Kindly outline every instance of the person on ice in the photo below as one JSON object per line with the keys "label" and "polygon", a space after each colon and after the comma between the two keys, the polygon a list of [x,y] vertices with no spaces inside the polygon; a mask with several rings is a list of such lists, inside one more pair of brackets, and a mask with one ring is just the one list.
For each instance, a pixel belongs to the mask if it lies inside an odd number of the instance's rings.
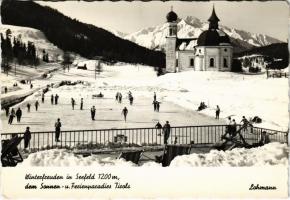
{"label": "person on ice", "polygon": [[91,119],[94,120],[95,120],[95,116],[96,110],[94,105],[91,109]]}
{"label": "person on ice", "polygon": [[124,117],[125,122],[126,122],[126,118],[128,113],[128,110],[125,106],[123,110],[122,109],[122,114]]}
{"label": "person on ice", "polygon": [[167,122],[166,120],[166,124],[163,126],[164,140],[164,144],[167,145],[167,142],[170,135],[170,131],[171,127],[168,120]]}
{"label": "person on ice", "polygon": [[36,100],[35,104],[35,108],[37,112],[39,104],[38,100]]}
{"label": "person on ice", "polygon": [[8,123],[8,124],[12,124],[13,120],[15,116],[15,112],[13,108],[12,109],[9,116]]}
{"label": "person on ice", "polygon": [[3,109],[5,109],[6,117],[10,116],[9,115],[9,107],[8,106]]}
{"label": "person on ice", "polygon": [[29,102],[27,105],[27,111],[30,112],[30,110],[31,104]]}
{"label": "person on ice", "polygon": [[80,110],[83,110],[83,98],[81,98],[80,106]]}
{"label": "person on ice", "polygon": [[156,125],[155,126],[155,127],[158,131],[158,133],[159,131],[158,136],[161,136],[161,132],[162,126],[159,121],[158,121]]}
{"label": "person on ice", "polygon": [[154,92],[153,101],[156,101],[156,92]]}
{"label": "person on ice", "polygon": [[119,103],[122,103],[122,95],[123,94],[119,93],[119,100],[118,98]]}
{"label": "person on ice", "polygon": [[51,103],[53,106],[54,102],[54,95],[52,93],[51,98]]}
{"label": "person on ice", "polygon": [[42,103],[44,103],[44,100],[45,96],[43,92],[41,98]]}
{"label": "person on ice", "polygon": [[62,124],[61,126],[60,118],[58,118],[56,123],[55,124],[55,140],[56,142],[60,142],[59,138],[61,129]]}
{"label": "person on ice", "polygon": [[55,97],[55,105],[59,104],[58,103],[59,96],[56,94]]}
{"label": "person on ice", "polygon": [[71,99],[72,108],[74,111],[74,108],[75,104],[76,104],[74,99],[72,97]]}
{"label": "person on ice", "polygon": [[156,101],[156,111],[159,112],[160,106],[160,102]]}
{"label": "person on ice", "polygon": [[131,105],[133,105],[133,101],[134,99],[132,95],[131,94],[129,98],[130,104]]}
{"label": "person on ice", "polygon": [[157,101],[153,101],[152,105],[153,104],[154,111],[158,110],[157,109]]}
{"label": "person on ice", "polygon": [[219,119],[220,111],[220,109],[218,105],[217,104],[216,111],[216,119]]}
{"label": "person on ice", "polygon": [[119,92],[117,92],[115,96],[116,101],[118,101],[119,97]]}
{"label": "person on ice", "polygon": [[26,131],[24,133],[24,138],[23,136],[24,140],[24,147],[25,149],[28,148],[31,138],[31,136],[30,127],[26,127]]}
{"label": "person on ice", "polygon": [[22,111],[19,107],[16,112],[17,123],[18,122],[20,122],[22,114]]}

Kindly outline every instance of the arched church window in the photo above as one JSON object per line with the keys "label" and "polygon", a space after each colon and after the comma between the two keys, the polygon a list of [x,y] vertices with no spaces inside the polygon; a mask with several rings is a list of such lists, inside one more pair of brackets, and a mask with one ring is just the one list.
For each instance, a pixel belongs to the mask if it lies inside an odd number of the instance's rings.
{"label": "arched church window", "polygon": [[227,49],[225,47],[224,51],[227,52]]}
{"label": "arched church window", "polygon": [[171,27],[169,30],[169,36],[172,36],[173,35],[173,31]]}
{"label": "arched church window", "polygon": [[192,57],[190,60],[190,66],[193,67],[194,65],[194,59]]}
{"label": "arched church window", "polygon": [[210,58],[210,67],[214,67],[214,58]]}
{"label": "arched church window", "polygon": [[226,68],[228,67],[227,59],[225,57],[223,60],[223,67]]}

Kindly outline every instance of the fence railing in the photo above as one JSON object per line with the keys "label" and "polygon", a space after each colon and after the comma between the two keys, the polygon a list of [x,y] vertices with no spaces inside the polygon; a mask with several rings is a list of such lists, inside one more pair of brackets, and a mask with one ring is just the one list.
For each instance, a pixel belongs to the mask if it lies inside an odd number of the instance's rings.
{"label": "fence railing", "polygon": [[[60,138],[60,142],[55,141],[55,131],[41,132],[31,132],[31,139],[28,148],[35,151],[54,148],[91,148],[89,149],[95,148],[99,149],[111,147],[157,146],[164,144],[162,130],[154,128],[128,128],[124,129],[110,129],[88,130],[83,130],[61,131]],[[205,126],[185,126],[171,127],[170,135],[168,141],[169,144],[213,144],[220,141],[222,136],[226,130],[227,125],[207,125]],[[242,130],[241,133],[248,143],[254,143],[260,141],[261,134],[264,130],[268,133],[271,141],[276,141],[284,143],[288,143],[288,134],[285,132],[273,130],[254,127],[249,127],[245,130]],[[2,133],[1,136],[1,140],[6,140],[12,138],[14,134],[18,134],[18,137],[23,137],[24,133]],[[22,141],[18,147],[20,148],[24,148],[24,141]],[[241,127],[238,124],[238,129]]]}

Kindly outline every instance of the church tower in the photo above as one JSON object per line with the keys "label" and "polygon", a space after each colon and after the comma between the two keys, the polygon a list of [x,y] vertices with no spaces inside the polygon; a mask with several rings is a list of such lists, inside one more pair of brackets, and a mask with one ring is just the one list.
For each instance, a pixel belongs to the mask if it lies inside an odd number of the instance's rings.
{"label": "church tower", "polygon": [[167,17],[168,31],[166,37],[166,72],[176,72],[176,63],[177,65],[176,58],[176,49],[177,31],[177,14],[174,12],[173,11],[171,6],[171,11],[167,14],[166,19]]}

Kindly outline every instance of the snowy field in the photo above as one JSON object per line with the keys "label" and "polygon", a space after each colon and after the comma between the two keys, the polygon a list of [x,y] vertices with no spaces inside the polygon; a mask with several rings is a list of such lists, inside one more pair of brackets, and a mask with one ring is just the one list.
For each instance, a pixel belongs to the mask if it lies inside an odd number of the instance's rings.
{"label": "snowy field", "polygon": [[[198,154],[194,153],[189,155],[178,156],[171,162],[170,167],[184,167],[188,166],[193,167],[224,167],[231,166],[235,167],[252,166],[264,166],[271,165],[288,166],[288,159],[289,149],[286,144],[275,143],[271,143],[254,149],[237,148],[230,151],[222,151],[212,150],[208,153],[204,154]],[[105,166],[112,166],[121,167],[138,166],[131,162],[127,162],[122,159],[115,159],[118,157],[105,157],[101,155],[92,155],[87,157],[83,157],[80,155],[74,155],[71,151],[60,149],[53,149],[30,154],[22,163],[18,164],[19,167],[39,166],[44,167],[57,166],[61,167],[78,166],[92,166],[96,167]],[[142,164],[141,167],[162,167],[161,165],[152,161],[149,161]]]}
{"label": "snowy field", "polygon": [[[49,123],[53,125],[57,117],[72,122],[67,124],[74,125],[74,129],[84,128],[72,119],[72,115],[75,114],[76,119],[85,117],[78,112],[71,113],[70,99],[75,98],[77,104],[75,109],[79,109],[80,98],[84,98],[86,116],[89,118],[89,110],[93,104],[98,109],[109,110],[111,109],[116,111],[113,118],[122,121],[121,110],[124,106],[128,106],[127,93],[131,91],[135,99],[136,104],[129,113],[128,118],[132,113],[139,115],[147,115],[147,110],[151,113],[148,117],[150,122],[150,128],[159,119],[153,111],[153,107],[151,103],[153,99],[153,92],[157,92],[157,100],[161,101],[161,112],[164,107],[169,113],[172,112],[172,116],[160,118],[163,121],[172,118],[171,122],[176,126],[193,123],[191,125],[206,124],[204,120],[199,120],[195,118],[197,108],[202,100],[210,107],[198,113],[199,116],[207,116],[214,117],[216,105],[220,105],[221,111],[220,118],[224,120],[227,116],[231,116],[239,123],[243,115],[249,117],[259,116],[263,120],[262,124],[256,124],[260,127],[281,130],[287,130],[288,124],[288,98],[287,94],[288,88],[288,79],[283,78],[277,79],[266,79],[265,75],[244,75],[226,72],[202,72],[190,71],[165,75],[158,78],[153,69],[145,66],[136,66],[124,64],[119,64],[112,66],[103,65],[103,72],[94,79],[94,71],[90,70],[93,61],[87,61],[88,70],[82,70],[73,68],[68,72],[60,71],[51,75],[49,79],[40,80],[35,80],[34,84],[39,87],[44,86],[49,83],[57,83],[63,80],[75,81],[79,80],[85,83],[72,86],[53,87],[46,95],[46,105],[40,105],[39,113],[34,116],[32,111],[29,115],[24,112],[23,121],[27,117],[34,119],[43,120],[47,124]],[[35,93],[20,104],[13,107],[21,106],[26,113],[26,102],[29,101],[33,104],[35,100],[40,100],[40,91]],[[49,99],[51,94],[58,94],[60,97],[60,106],[50,107]],[[119,105],[113,102],[117,90],[123,94],[123,103]],[[103,93],[108,101],[92,100],[92,94]],[[4,125],[3,132],[8,132],[15,131],[15,125],[10,126]],[[174,122],[180,118],[179,110],[185,117],[177,123]],[[110,128],[119,126],[114,122],[106,127]],[[7,121],[3,112],[1,116],[2,121]],[[212,118],[207,118],[210,124],[212,124]],[[111,118],[100,114],[104,118]],[[13,93],[22,92],[20,90]],[[130,127],[129,123],[125,126]],[[23,125],[29,125],[28,122]],[[64,126],[65,130],[69,129]],[[141,123],[143,127],[146,125]],[[48,131],[52,129],[44,129]]]}

